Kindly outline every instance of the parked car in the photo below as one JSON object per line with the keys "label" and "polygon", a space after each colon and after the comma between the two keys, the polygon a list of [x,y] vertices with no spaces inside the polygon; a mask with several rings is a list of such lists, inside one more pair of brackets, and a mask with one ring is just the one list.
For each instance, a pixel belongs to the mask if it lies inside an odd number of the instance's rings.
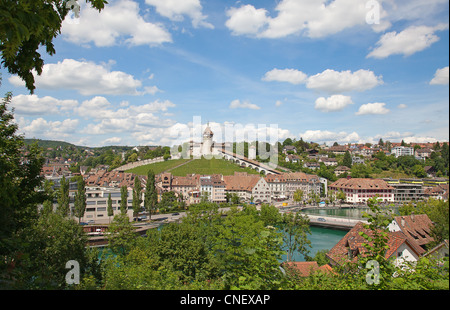
{"label": "parked car", "polygon": [[318,218],[317,220],[322,222],[326,222],[326,219],[321,217],[322,218]]}

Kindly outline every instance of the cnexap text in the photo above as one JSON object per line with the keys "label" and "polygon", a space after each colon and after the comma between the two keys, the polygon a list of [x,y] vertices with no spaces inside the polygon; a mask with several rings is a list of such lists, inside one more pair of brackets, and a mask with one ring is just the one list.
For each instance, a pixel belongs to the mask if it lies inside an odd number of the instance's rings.
{"label": "cnexap text", "polygon": [[226,295],[223,299],[215,299],[215,297],[203,297],[195,296],[188,294],[187,296],[183,296],[180,301],[180,304],[185,305],[207,305],[209,309],[212,306],[214,302],[221,303],[223,302],[228,305],[265,305],[270,299],[270,295],[252,295],[238,294]]}
{"label": "cnexap text", "polygon": [[225,304],[234,304],[243,305],[260,304],[265,305],[267,301],[271,300],[270,299],[270,295],[226,295],[224,299]]}

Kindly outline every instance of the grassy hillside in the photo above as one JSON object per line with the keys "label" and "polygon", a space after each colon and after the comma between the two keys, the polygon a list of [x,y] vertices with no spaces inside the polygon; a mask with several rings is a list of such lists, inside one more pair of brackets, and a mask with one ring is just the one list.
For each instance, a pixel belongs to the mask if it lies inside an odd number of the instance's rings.
{"label": "grassy hillside", "polygon": [[243,168],[226,160],[213,158],[208,160],[208,159],[203,158],[194,160],[184,165],[174,169],[170,172],[174,175],[179,176],[183,176],[194,173],[197,174],[209,175],[213,174],[232,175],[236,172],[246,172],[250,174],[259,174],[258,172],[252,169],[248,168]]}
{"label": "grassy hillside", "polygon": [[[170,169],[173,170],[167,171],[174,175],[179,176],[185,176],[188,174],[197,174],[208,175],[215,174],[232,175],[236,172],[246,172],[250,174],[259,174],[255,170],[248,168],[242,168],[237,165],[222,159],[207,159],[203,158],[201,159],[197,159],[190,161],[187,159],[170,160],[163,162],[151,164],[128,170],[126,171],[129,172],[141,175],[147,175],[148,170],[152,169],[157,174],[161,173]],[[176,167],[181,164],[183,166]]]}
{"label": "grassy hillside", "polygon": [[179,159],[177,160],[170,160],[162,162],[146,165],[134,168],[126,171],[127,172],[136,174],[141,175],[147,175],[148,171],[152,169],[156,175],[163,172],[167,170],[189,161],[189,159]]}

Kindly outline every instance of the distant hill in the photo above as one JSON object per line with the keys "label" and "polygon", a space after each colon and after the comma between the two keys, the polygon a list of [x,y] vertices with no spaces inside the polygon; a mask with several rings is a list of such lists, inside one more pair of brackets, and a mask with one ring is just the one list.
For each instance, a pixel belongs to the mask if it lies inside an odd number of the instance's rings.
{"label": "distant hill", "polygon": [[28,145],[32,144],[36,142],[37,142],[39,147],[41,147],[45,149],[50,148],[57,148],[58,146],[65,147],[69,147],[82,148],[81,146],[77,146],[73,144],[67,142],[61,141],[48,140],[34,139],[24,139],[25,144]]}
{"label": "distant hill", "polygon": [[52,140],[30,139],[24,139],[25,144],[28,145],[32,144],[37,141],[39,147],[41,147],[45,149],[50,148],[51,148],[55,149],[60,146],[64,148],[65,147],[71,147],[81,149],[94,149],[102,151],[103,150],[112,149],[116,149],[120,150],[125,151],[129,150],[133,148],[132,146],[109,146],[97,147],[79,146],[63,141]]}

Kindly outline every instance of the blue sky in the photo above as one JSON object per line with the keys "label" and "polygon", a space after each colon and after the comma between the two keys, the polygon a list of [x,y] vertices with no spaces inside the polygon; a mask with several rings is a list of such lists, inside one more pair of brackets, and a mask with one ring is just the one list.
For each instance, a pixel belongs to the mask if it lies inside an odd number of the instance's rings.
{"label": "blue sky", "polygon": [[287,137],[323,143],[376,142],[381,138],[386,141],[429,142],[449,140],[449,0],[243,0],[239,1],[199,0],[110,0],[103,12],[97,13],[80,1],[81,9],[78,19],[72,14],[64,21],[61,34],[54,40],[57,53],[51,57],[42,50],[45,62],[43,74],[36,77],[36,94],[30,95],[19,78],[11,75],[2,67],[2,92],[12,91],[16,121],[25,137],[58,140],[89,146],[118,145],[173,145],[189,138],[209,122],[217,141],[222,141],[226,126],[241,128],[251,137],[262,137],[262,132],[271,126],[270,133],[282,141]]}

